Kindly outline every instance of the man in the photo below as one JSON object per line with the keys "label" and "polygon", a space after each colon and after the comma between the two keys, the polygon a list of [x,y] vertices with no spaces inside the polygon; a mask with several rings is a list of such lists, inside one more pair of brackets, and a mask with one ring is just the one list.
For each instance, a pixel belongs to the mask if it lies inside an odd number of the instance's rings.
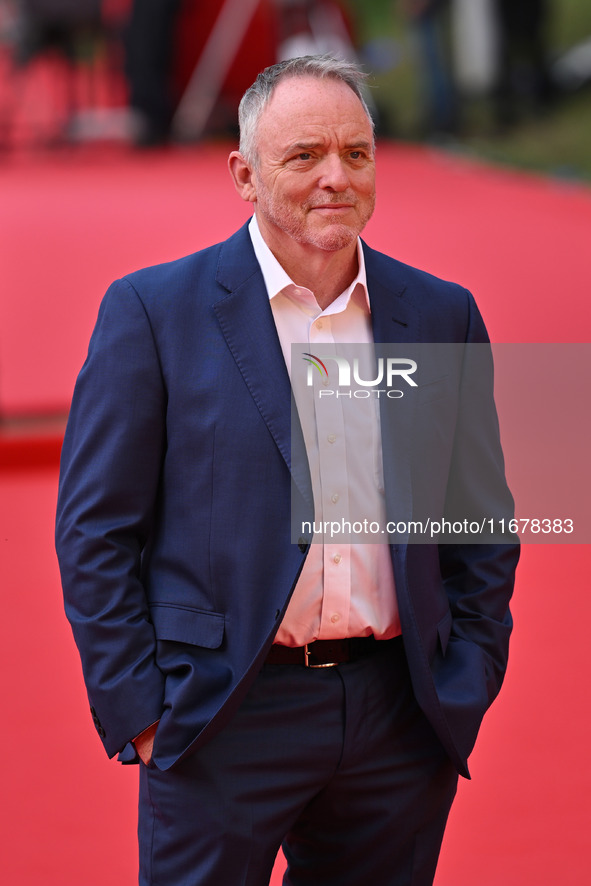
{"label": "man", "polygon": [[[479,393],[475,418],[485,435],[474,434],[461,390],[475,384],[452,371],[420,390],[421,404],[402,412],[372,409],[356,413],[345,397],[319,397],[331,407],[324,413],[296,380],[308,363],[291,358],[292,342],[301,342],[310,361],[341,344],[370,348],[381,343],[451,342],[458,347],[487,341],[481,318],[468,292],[373,252],[357,238],[375,207],[373,129],[361,92],[362,77],[353,65],[309,56],[264,70],[241,101],[241,150],[230,153],[229,168],[240,197],[254,204],[254,219],[224,243],[164,266],[143,270],[113,284],[105,298],[74,398],[63,454],[56,534],[67,610],[80,649],[93,717],[108,754],[140,759],[140,884],[266,884],[281,843],[288,862],[285,884],[429,884],[432,880],[448,811],[483,715],[502,683],[511,623],[508,609],[518,548],[507,544],[462,544],[354,543],[348,538],[313,540],[302,526],[357,497],[383,516],[391,499],[406,516],[414,511],[413,485],[426,505],[462,489],[471,514],[482,499],[495,515],[510,507],[489,387]],[[371,450],[351,452],[361,415]],[[293,536],[291,507],[306,518]],[[291,375],[297,412],[291,425]]]}

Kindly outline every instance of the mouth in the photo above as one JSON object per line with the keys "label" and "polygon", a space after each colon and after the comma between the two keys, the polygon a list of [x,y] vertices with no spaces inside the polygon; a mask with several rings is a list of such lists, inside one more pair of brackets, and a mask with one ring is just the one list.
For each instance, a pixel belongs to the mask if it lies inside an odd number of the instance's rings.
{"label": "mouth", "polygon": [[327,204],[322,204],[311,207],[312,210],[324,214],[338,214],[345,213],[353,209],[353,204],[339,203],[331,203]]}

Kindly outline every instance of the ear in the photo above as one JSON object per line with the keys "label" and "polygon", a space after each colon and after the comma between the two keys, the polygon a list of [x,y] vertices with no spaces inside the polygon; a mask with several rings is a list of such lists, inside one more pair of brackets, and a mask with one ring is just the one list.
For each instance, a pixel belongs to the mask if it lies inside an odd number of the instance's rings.
{"label": "ear", "polygon": [[228,162],[228,167],[236,189],[241,198],[248,202],[256,203],[256,188],[254,182],[253,171],[240,152],[234,151],[229,155]]}

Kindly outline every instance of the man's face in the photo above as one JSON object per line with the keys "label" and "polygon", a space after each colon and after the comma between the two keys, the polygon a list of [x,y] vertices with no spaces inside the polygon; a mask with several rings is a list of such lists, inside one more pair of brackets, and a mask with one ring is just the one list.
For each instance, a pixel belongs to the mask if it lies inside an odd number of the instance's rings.
{"label": "man's face", "polygon": [[372,214],[375,202],[375,167],[371,124],[357,96],[347,85],[338,80],[301,77],[281,80],[260,119],[257,134],[258,163],[252,174],[257,216],[263,235],[276,254],[289,256],[302,255],[294,246],[293,240],[307,248],[335,252],[353,244]]}

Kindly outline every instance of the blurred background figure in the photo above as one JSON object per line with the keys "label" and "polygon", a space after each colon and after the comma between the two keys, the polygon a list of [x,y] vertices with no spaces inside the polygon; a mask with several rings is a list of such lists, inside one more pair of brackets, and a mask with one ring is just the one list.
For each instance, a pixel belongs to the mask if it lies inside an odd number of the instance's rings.
{"label": "blurred background figure", "polygon": [[126,55],[125,68],[129,85],[129,103],[135,114],[135,141],[138,146],[157,146],[168,142],[175,106],[173,87],[173,60],[175,52],[175,28],[182,0],[132,0],[131,10],[125,38]]}
{"label": "blurred background figure", "polygon": [[490,100],[495,126],[500,129],[510,126],[528,114],[543,111],[555,95],[555,89],[550,72],[550,55],[547,44],[547,30],[550,8],[549,0],[453,0],[453,31],[454,65],[459,89],[466,99],[484,98]]}
{"label": "blurred background figure", "polygon": [[99,135],[113,136],[112,121],[106,122],[104,110],[124,104],[126,99],[120,76],[122,16],[126,14],[128,0],[0,0],[0,142],[2,147],[19,146],[22,142],[53,145],[78,140],[88,126],[95,129],[99,121]]}
{"label": "blurred background figure", "polygon": [[101,0],[20,0],[14,5],[20,10],[21,16],[18,50],[18,59],[23,65],[46,48],[55,48],[68,58],[73,59],[76,54],[76,38],[82,33],[90,34],[101,26]]}
{"label": "blurred background figure", "polygon": [[413,34],[419,63],[419,77],[423,104],[421,127],[423,135],[428,137],[439,134],[451,134],[457,132],[459,125],[459,112],[458,99],[451,69],[449,44],[448,40],[450,0],[401,0],[401,8],[407,18]]}
{"label": "blurred background figure", "polygon": [[458,89],[464,99],[470,100],[490,96],[493,90],[497,78],[499,33],[497,11],[495,6],[496,0],[452,0],[451,20],[453,67]]}
{"label": "blurred background figure", "polygon": [[498,45],[498,68],[495,92],[497,121],[500,126],[513,125],[524,113],[545,111],[554,96],[554,89],[549,70],[549,55],[547,45],[547,31],[549,7],[547,0],[495,0],[499,38]]}

